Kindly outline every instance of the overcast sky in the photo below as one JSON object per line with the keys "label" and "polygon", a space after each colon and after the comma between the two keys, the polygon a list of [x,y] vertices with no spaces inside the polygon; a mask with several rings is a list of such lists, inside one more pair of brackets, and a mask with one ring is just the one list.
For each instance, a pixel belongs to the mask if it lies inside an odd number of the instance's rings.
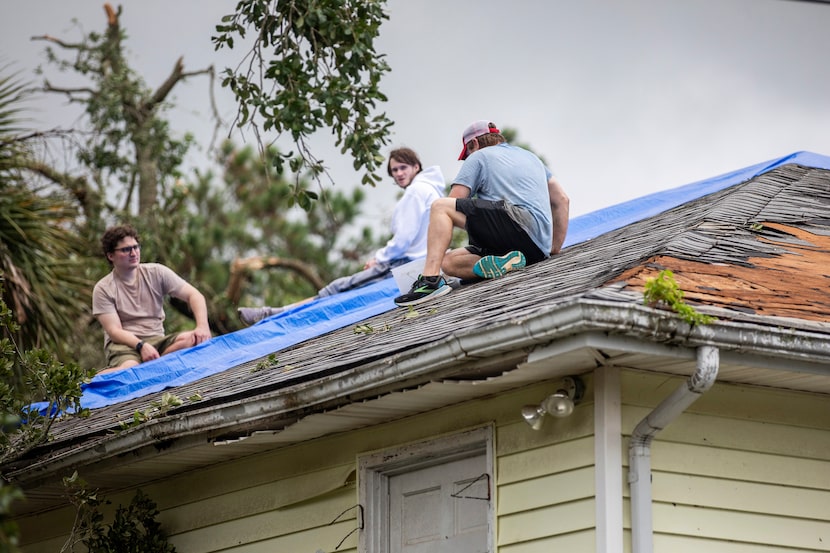
{"label": "overcast sky", "polygon": [[[392,70],[381,84],[390,101],[383,108],[395,123],[390,148],[406,144],[420,153],[424,165],[440,165],[448,181],[459,171],[460,131],[474,119],[488,119],[519,131],[519,139],[544,156],[570,196],[572,217],[660,190],[673,188],[802,150],[830,155],[830,72],[826,68],[830,50],[830,4],[784,0],[466,0],[388,0],[388,15],[376,48],[387,55]],[[236,1],[196,0],[144,0],[123,3],[122,27],[128,32],[127,48],[134,66],[152,88],[160,84],[181,55],[188,70],[235,65],[243,51],[214,51],[210,38],[221,16],[234,10]],[[50,34],[72,42],[82,34],[70,21],[76,17],[85,32],[106,28],[102,0],[31,0],[4,2],[0,22],[0,59],[28,76],[43,57],[44,43],[29,40],[34,35]],[[173,91],[179,107],[171,116],[176,132],[193,131],[206,144],[211,131],[205,80],[196,80]],[[66,125],[73,121],[58,99],[31,100],[40,127]],[[338,186],[353,187],[360,178],[324,139],[319,146]],[[372,193],[379,201],[366,209],[390,210],[397,188],[388,180]],[[233,98],[222,88],[217,92],[223,117],[230,122],[234,112]]]}

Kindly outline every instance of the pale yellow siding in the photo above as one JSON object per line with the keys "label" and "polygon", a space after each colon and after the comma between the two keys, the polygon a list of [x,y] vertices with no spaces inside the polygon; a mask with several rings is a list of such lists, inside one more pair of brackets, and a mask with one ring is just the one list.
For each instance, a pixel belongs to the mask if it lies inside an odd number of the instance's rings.
{"label": "pale yellow siding", "polygon": [[[566,419],[555,419],[548,417],[540,431],[534,431],[522,421],[518,420],[499,427],[498,432],[497,482],[498,486],[497,522],[497,543],[500,551],[519,552],[563,550],[578,551],[593,551],[595,547],[594,457],[592,404],[586,402],[579,406],[573,415]],[[543,392],[535,401],[545,396]]]}
{"label": "pale yellow siding", "polygon": [[[142,488],[160,506],[160,521],[179,553],[304,551],[357,552],[358,496],[355,473],[359,456],[485,425],[494,428],[496,543],[499,553],[595,552],[596,534],[593,379],[585,374],[589,393],[570,418],[547,418],[541,431],[534,431],[519,417],[522,404],[536,404],[554,389],[549,382],[390,423],[275,450],[171,478]],[[656,553],[721,553],[830,551],[830,403],[822,396],[718,384],[656,437],[652,449],[655,545]],[[622,371],[622,457],[625,465],[628,435],[642,418],[682,383],[683,379],[630,371]],[[55,553],[64,543],[73,513],[66,509],[21,520],[26,553]],[[625,551],[630,552],[628,485],[624,484]],[[128,503],[132,489],[110,499],[117,503]]]}
{"label": "pale yellow siding", "polygon": [[[592,411],[586,402],[570,419],[550,420],[541,432],[535,432],[520,420],[519,410],[523,404],[536,402],[553,391],[550,385],[541,385],[488,399],[476,401],[372,428],[292,446],[182,475],[141,488],[159,504],[161,523],[179,553],[305,551],[333,551],[344,538],[338,552],[356,551],[357,539],[355,509],[358,499],[353,473],[359,455],[491,423],[495,428],[497,470],[504,482],[504,503],[497,510],[504,523],[496,538],[501,545],[518,547],[517,551],[542,550],[554,543],[586,545],[593,542]],[[61,548],[72,514],[66,510],[22,520],[27,553],[53,553]],[[55,529],[50,537],[35,530],[46,522]],[[559,511],[559,530],[544,520]],[[132,491],[113,498],[116,503],[128,503]],[[535,526],[544,531],[527,531]]]}
{"label": "pale yellow siding", "polygon": [[[655,552],[704,551],[722,553],[797,551],[830,551],[830,401],[826,396],[767,389],[744,387],[718,383],[669,426],[658,435],[652,446],[653,507]],[[623,375],[623,429],[627,433],[663,399],[682,383],[682,379],[630,372]]]}

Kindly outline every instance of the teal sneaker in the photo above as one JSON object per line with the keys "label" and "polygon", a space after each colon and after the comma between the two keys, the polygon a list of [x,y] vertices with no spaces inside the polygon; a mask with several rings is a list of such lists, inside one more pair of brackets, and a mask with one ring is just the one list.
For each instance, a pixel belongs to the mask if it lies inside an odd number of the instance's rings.
{"label": "teal sneaker", "polygon": [[426,276],[420,275],[413,284],[409,292],[395,298],[394,301],[396,305],[403,307],[420,304],[449,293],[452,289],[442,276]]}
{"label": "teal sneaker", "polygon": [[512,251],[502,256],[495,256],[491,255],[483,257],[474,265],[473,272],[478,276],[482,278],[495,278],[500,277],[511,271],[523,268],[526,264],[526,260],[524,254],[519,251]]}

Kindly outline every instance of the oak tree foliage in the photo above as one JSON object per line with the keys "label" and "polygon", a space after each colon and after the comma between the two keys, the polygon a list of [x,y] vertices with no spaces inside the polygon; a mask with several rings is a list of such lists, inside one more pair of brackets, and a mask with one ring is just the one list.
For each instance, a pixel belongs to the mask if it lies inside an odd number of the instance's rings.
{"label": "oak tree foliage", "polygon": [[[251,125],[259,133],[275,133],[277,137],[288,135],[296,148],[273,159],[279,171],[286,161],[292,173],[299,174],[307,171],[316,178],[325,172],[324,160],[318,159],[309,147],[308,138],[321,129],[329,127],[342,153],[352,156],[354,169],[363,172],[362,184],[375,185],[380,179],[376,172],[385,160],[379,151],[387,143],[391,122],[377,105],[387,100],[380,88],[381,77],[390,70],[383,54],[376,52],[374,44],[382,23],[388,17],[384,11],[385,0],[240,0],[233,13],[225,16],[216,28],[217,35],[212,38],[217,49],[238,47],[248,50],[239,67],[224,69],[221,83],[231,89],[239,103],[237,125]],[[298,202],[307,205],[314,196],[308,191],[297,190]]]}

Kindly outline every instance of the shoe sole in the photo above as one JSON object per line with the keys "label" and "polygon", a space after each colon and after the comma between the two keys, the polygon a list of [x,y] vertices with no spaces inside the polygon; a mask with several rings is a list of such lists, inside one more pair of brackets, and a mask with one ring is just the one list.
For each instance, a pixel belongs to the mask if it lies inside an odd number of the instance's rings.
{"label": "shoe sole", "polygon": [[524,255],[520,252],[512,252],[501,257],[493,256],[486,256],[481,259],[474,265],[473,272],[478,276],[484,278],[498,278],[512,271],[525,267],[526,263]]}
{"label": "shoe sole", "polygon": [[247,326],[251,326],[255,324],[264,317],[255,318],[259,315],[254,315],[250,313],[241,311],[243,310],[238,310],[237,314],[240,321]]}
{"label": "shoe sole", "polygon": [[447,294],[453,290],[449,285],[445,284],[440,288],[430,294],[417,299],[404,302],[395,302],[397,306],[404,307],[416,305],[427,302],[433,299]]}

